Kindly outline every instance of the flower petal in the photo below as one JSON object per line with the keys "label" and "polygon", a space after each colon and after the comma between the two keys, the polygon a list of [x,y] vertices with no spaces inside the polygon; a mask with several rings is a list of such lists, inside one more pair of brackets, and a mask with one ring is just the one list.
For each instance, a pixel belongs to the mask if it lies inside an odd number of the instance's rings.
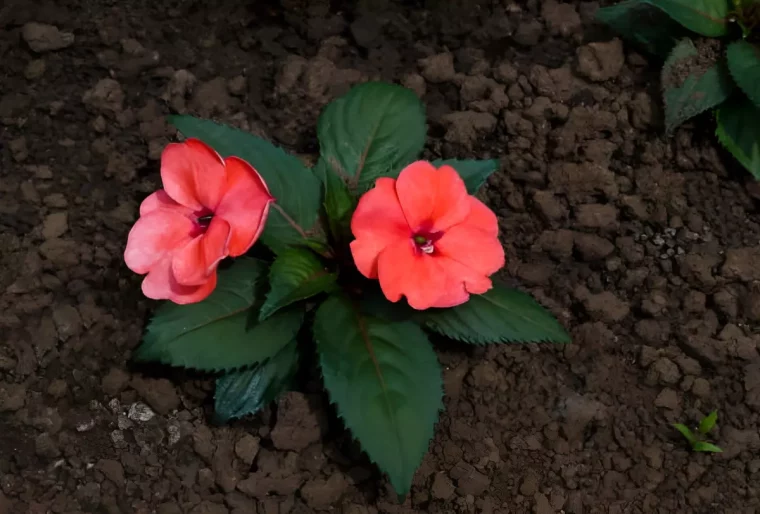
{"label": "flower petal", "polygon": [[368,278],[377,278],[377,263],[378,255],[390,244],[401,241],[407,241],[411,239],[412,233],[407,223],[397,197],[395,187],[395,179],[381,178],[376,181],[376,186],[362,196],[352,217],[351,224],[351,229],[356,240],[351,243],[351,249],[355,263],[360,272]]}
{"label": "flower petal", "polygon": [[165,190],[161,189],[156,191],[144,199],[140,206],[140,216],[143,216],[151,212],[161,209],[167,209],[174,210],[189,217],[193,216],[193,210],[186,207],[176,202],[167,194]]}
{"label": "flower petal", "polygon": [[447,308],[456,306],[465,303],[469,298],[469,292],[467,291],[463,282],[447,275],[447,281],[443,295],[436,300],[431,306],[437,308]]}
{"label": "flower petal", "polygon": [[188,244],[173,254],[172,259],[172,274],[177,283],[186,286],[197,286],[205,283],[210,275],[214,272],[219,262],[228,255],[228,242],[230,234],[230,225],[224,220],[215,216],[204,234],[195,238]]}
{"label": "flower petal", "polygon": [[356,239],[350,243],[350,248],[354,262],[359,272],[367,278],[373,279],[377,278],[377,262],[379,254],[385,249],[387,245],[386,241],[379,239],[365,236],[361,239]]}
{"label": "flower petal", "polygon": [[494,237],[498,237],[499,227],[498,220],[495,213],[482,202],[471,195],[470,200],[471,209],[469,214],[462,224],[476,227],[488,234]]}
{"label": "flower petal", "polygon": [[234,257],[244,254],[258,238],[265,227],[270,207],[274,199],[271,195],[264,181],[252,166],[245,161],[236,157],[230,157],[224,160],[227,172],[227,180],[226,191],[216,208],[215,215],[225,220],[230,227],[229,255]]}
{"label": "flower petal", "polygon": [[497,237],[472,225],[463,223],[450,228],[435,244],[435,249],[437,253],[471,269],[481,275],[489,276],[503,267],[505,263],[505,256],[503,248]]}
{"label": "flower petal", "polygon": [[227,179],[223,160],[216,152],[204,143],[196,139],[187,139],[184,143],[170,143],[164,150],[161,157],[161,175],[165,191],[175,201],[195,211],[200,211],[204,209],[215,210],[225,190]]}
{"label": "flower petal", "polygon": [[443,166],[437,170],[431,163],[425,161],[417,161],[407,166],[400,174],[396,184],[396,191],[405,216],[410,227],[415,231],[441,232],[464,220],[469,213],[471,206],[465,184],[455,169],[449,166]]}
{"label": "flower petal", "polygon": [[153,266],[168,254],[185,245],[192,239],[190,234],[194,227],[194,223],[179,210],[168,208],[152,211],[139,218],[130,231],[124,257],[126,265],[133,271],[139,274],[144,274],[150,271]]}
{"label": "flower petal", "polygon": [[392,302],[398,301],[402,295],[406,297],[409,304],[414,309],[423,310],[432,306],[445,292],[445,282],[446,278],[435,258],[429,255],[416,251],[411,240],[407,239],[396,242],[386,247],[380,254],[378,261],[378,276],[380,285],[386,298]]}
{"label": "flower petal", "polygon": [[468,265],[442,255],[439,255],[438,259],[444,274],[447,280],[447,291],[453,291],[462,288],[468,293],[475,294],[483,294],[492,288],[492,280],[485,274],[473,268]]}
{"label": "flower petal", "polygon": [[142,286],[143,293],[146,297],[158,300],[170,300],[175,303],[180,304],[196,303],[206,298],[215,288],[217,281],[216,269],[203,284],[196,286],[184,286],[177,283],[173,276],[171,269],[171,258],[167,256],[156,264],[151,270],[143,281]]}

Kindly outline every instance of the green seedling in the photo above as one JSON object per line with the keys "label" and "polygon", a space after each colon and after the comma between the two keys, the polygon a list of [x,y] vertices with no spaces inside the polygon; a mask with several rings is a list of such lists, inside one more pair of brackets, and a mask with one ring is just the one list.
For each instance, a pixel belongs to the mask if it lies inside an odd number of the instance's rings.
{"label": "green seedling", "polygon": [[698,452],[721,453],[722,449],[714,444],[705,440],[707,435],[714,427],[717,421],[717,411],[716,409],[702,419],[696,429],[696,433],[686,425],[678,423],[673,425],[684,437],[689,443],[693,451]]}

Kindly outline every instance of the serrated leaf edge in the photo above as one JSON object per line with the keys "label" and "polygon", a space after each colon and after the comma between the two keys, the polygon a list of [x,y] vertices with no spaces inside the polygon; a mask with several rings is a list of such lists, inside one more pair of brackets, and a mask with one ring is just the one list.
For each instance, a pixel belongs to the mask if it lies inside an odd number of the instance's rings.
{"label": "serrated leaf edge", "polygon": [[444,331],[443,327],[433,319],[425,319],[423,314],[420,325],[429,329],[440,335],[452,340],[479,346],[485,346],[493,344],[509,344],[513,343],[524,344],[540,343],[563,344],[572,344],[572,338],[566,329],[551,311],[544,306],[530,294],[523,291],[516,290],[530,297],[535,303],[539,307],[552,317],[564,337],[563,339],[536,338],[528,339],[520,339],[502,336],[494,340],[489,340],[479,337],[467,337],[466,335],[459,333],[452,335]]}
{"label": "serrated leaf edge", "polygon": [[[668,90],[664,85],[664,76],[666,67],[671,60],[667,58],[660,72],[660,80],[662,91],[662,99],[665,110],[665,120],[666,135],[671,136],[676,129],[688,121],[712,109],[718,108],[721,104],[704,107],[696,111],[693,115],[677,124],[671,126],[671,120],[668,115],[669,105],[665,94]],[[671,51],[671,55],[680,43],[686,40],[690,41],[693,46],[693,39],[686,37],[677,42]],[[734,83],[736,83],[735,78],[731,75],[730,68],[726,62],[725,66]],[[721,61],[716,61],[715,66],[719,66]],[[684,86],[682,84],[681,88],[672,88],[675,89],[680,89]],[[690,74],[687,78],[692,77]],[[730,98],[730,93],[728,98]]]}
{"label": "serrated leaf edge", "polygon": [[[229,374],[242,371],[248,371],[265,365],[274,358],[277,354],[276,355],[268,358],[261,362],[251,366],[245,370],[240,369],[227,372],[223,372],[219,377],[215,377],[215,381]],[[225,418],[223,422],[226,423],[232,420],[239,419],[249,415],[254,415],[261,411],[261,409],[238,416],[232,416]],[[217,398],[218,389],[215,382],[214,389],[214,393],[212,398],[214,401],[214,409],[213,416],[216,417],[217,415],[215,407]],[[297,365],[299,364],[301,359],[300,350],[296,350],[297,354]],[[287,346],[295,341],[297,341],[294,339],[284,346],[280,351],[282,351]],[[281,390],[270,403],[276,399],[278,395],[282,393]]]}
{"label": "serrated leaf edge", "polygon": [[[358,443],[363,453],[370,461],[383,475],[388,475],[373,458],[364,449],[361,439],[356,436],[348,421],[343,415],[342,410],[337,402],[333,401],[332,395],[328,388],[325,387],[328,397],[330,405],[334,406],[336,413],[350,433],[352,440]],[[422,455],[422,459],[429,451],[429,447],[435,436],[435,431],[440,421],[440,414],[446,410],[443,400],[445,396],[445,392],[442,386],[440,398],[438,398],[439,406],[436,412],[436,418],[434,421],[433,434],[428,441],[428,447]],[[322,371],[322,367],[320,362],[320,375],[324,383],[324,375]],[[414,475],[419,469],[419,465],[415,470]],[[402,493],[395,491],[400,497]],[[390,478],[387,480],[391,483]],[[440,368],[440,360],[438,364]]]}
{"label": "serrated leaf edge", "polygon": [[[215,378],[231,373],[249,370],[258,366],[262,365],[268,360],[272,358],[272,356],[260,362],[229,368],[200,368],[182,365],[174,365],[164,357],[157,359],[148,359],[140,358],[138,354],[144,343],[142,342],[133,352],[129,359],[142,363],[157,363],[168,367],[172,369],[187,370],[209,375],[215,375]],[[254,311],[255,307],[249,307],[245,309],[237,311],[233,315],[249,310]],[[301,322],[303,326],[305,313],[302,313]],[[283,306],[282,309],[289,306]]]}
{"label": "serrated leaf edge", "polygon": [[755,106],[760,109],[760,105],[754,101],[752,97],[737,79],[736,75],[732,66],[731,65],[731,60],[729,57],[729,53],[732,47],[736,48],[735,47],[739,44],[744,42],[751,45],[753,44],[748,42],[744,40],[739,40],[730,43],[726,48],[726,67],[734,83]]}
{"label": "serrated leaf edge", "polygon": [[[325,386],[324,389],[326,391],[330,405],[334,406],[336,413],[350,433],[352,440],[358,443],[362,451],[370,461],[383,475],[388,475],[375,460],[364,449],[361,439],[357,436],[345,417],[339,404],[333,400],[332,392]],[[440,421],[440,415],[446,408],[443,399],[445,396],[445,391],[443,385],[443,380],[441,380],[440,396],[437,399],[439,404],[437,409],[433,427],[433,433],[427,443],[427,447],[420,458],[420,462],[429,451],[430,444],[435,436],[435,431]],[[428,340],[432,352],[436,355],[436,361],[442,374],[442,368],[434,347]],[[324,385],[324,375],[321,357],[319,359],[319,372]],[[402,493],[395,491],[400,497],[409,493]],[[314,335],[314,340],[317,345],[319,344],[318,338]],[[419,470],[419,464],[413,475]],[[388,476],[388,482],[392,484]]]}

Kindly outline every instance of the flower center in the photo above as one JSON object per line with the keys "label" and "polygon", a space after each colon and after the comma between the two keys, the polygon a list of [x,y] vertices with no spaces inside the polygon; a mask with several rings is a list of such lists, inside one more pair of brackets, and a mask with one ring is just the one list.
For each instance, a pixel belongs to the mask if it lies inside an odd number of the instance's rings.
{"label": "flower center", "polygon": [[195,224],[194,228],[191,234],[191,237],[196,237],[205,233],[210,225],[212,218],[213,220],[214,213],[206,209],[202,209],[204,210],[193,213]]}
{"label": "flower center", "polygon": [[197,222],[201,227],[206,228],[208,227],[213,217],[213,214],[206,214],[208,215],[204,215],[197,218]]}
{"label": "flower center", "polygon": [[417,249],[421,252],[428,255],[433,253],[435,249],[434,243],[443,235],[440,233],[433,233],[419,232],[412,236],[412,239]]}

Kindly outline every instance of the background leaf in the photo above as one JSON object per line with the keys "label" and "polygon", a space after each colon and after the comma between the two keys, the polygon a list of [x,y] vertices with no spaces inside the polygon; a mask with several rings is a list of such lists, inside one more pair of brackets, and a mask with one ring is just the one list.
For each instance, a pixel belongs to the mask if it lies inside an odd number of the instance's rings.
{"label": "background leaf", "polygon": [[335,173],[346,181],[351,189],[363,191],[372,186],[377,178],[385,176],[395,177],[405,165],[415,160],[423,149],[426,135],[426,125],[424,107],[418,98],[412,91],[401,86],[379,82],[369,82],[354,87],[344,96],[337,99],[328,105],[319,118],[317,132],[320,145],[321,157]]}
{"label": "background leaf", "polygon": [[729,0],[651,0],[652,5],[657,6],[684,27],[698,34],[708,37],[718,37],[728,34],[728,24],[727,19],[729,11]]}
{"label": "background leaf", "polygon": [[692,446],[698,441],[690,429],[684,424],[677,423],[672,426],[681,433],[683,437],[687,439]]}
{"label": "background leaf", "polygon": [[432,162],[437,168],[446,165],[452,166],[457,171],[464,181],[470,194],[475,194],[481,187],[492,173],[499,169],[499,160],[463,160],[451,159],[443,160],[439,159]]}
{"label": "background leaf", "polygon": [[700,433],[705,434],[709,433],[714,427],[717,421],[718,415],[717,410],[714,410],[702,419],[699,425],[698,429]]}
{"label": "background leaf", "polygon": [[754,176],[756,180],[760,180],[760,123],[760,109],[745,97],[740,97],[725,103],[717,110],[716,115],[717,124],[716,135],[720,141],[743,166]]}
{"label": "background leaf", "polygon": [[[695,116],[724,102],[730,95],[734,88],[733,84],[725,63],[722,59],[703,71],[697,65],[699,58],[697,49],[691,39],[685,38],[676,45],[662,68],[661,79],[664,95],[666,132],[670,133],[682,123]],[[686,75],[690,70],[692,74]]]}
{"label": "background leaf", "polygon": [[303,311],[296,309],[281,312],[261,323],[256,323],[257,310],[254,306],[262,299],[262,279],[266,278],[267,269],[264,263],[255,259],[238,258],[229,269],[219,270],[219,280],[216,288],[208,298],[196,304],[179,305],[168,302],[163,303],[149,323],[142,343],[133,355],[133,359],[140,361],[155,361],[174,366],[212,372],[250,366],[264,361],[274,355],[295,336],[303,320]]}
{"label": "background leaf", "polygon": [[692,449],[697,452],[722,453],[723,451],[721,448],[712,443],[703,441],[698,441],[693,444]]}
{"label": "background leaf", "polygon": [[503,342],[541,342],[570,343],[570,337],[553,315],[528,294],[494,283],[494,288],[482,295],[472,295],[466,303],[455,307],[443,309],[430,309],[420,313],[420,318],[429,329],[455,340],[473,344],[482,345]]}
{"label": "background leaf", "polygon": [[335,286],[337,275],[328,271],[314,253],[305,248],[291,248],[280,254],[273,263],[270,272],[270,280],[271,288],[266,300],[260,311],[259,319],[264,320],[280,309],[293,303],[330,290]]}
{"label": "background leaf", "polygon": [[729,44],[727,48],[727,60],[730,73],[736,83],[755,105],[756,107],[760,107],[760,49],[754,44],[750,43],[745,40],[741,40]]}
{"label": "background leaf", "polygon": [[318,308],[314,325],[314,333],[326,388],[341,417],[370,457],[388,476],[397,493],[403,495],[409,491],[414,473],[427,450],[442,403],[442,384],[441,371],[435,354],[423,331],[414,323],[392,323],[361,315],[347,299],[333,295]]}
{"label": "background leaf", "polygon": [[315,174],[322,180],[324,190],[323,205],[324,211],[327,217],[331,235],[336,246],[347,245],[351,238],[350,225],[351,215],[356,205],[356,201],[343,180],[330,168],[325,160],[321,158],[315,167]]}
{"label": "background leaf", "polygon": [[598,9],[595,16],[598,21],[605,24],[617,33],[646,52],[665,59],[679,39],[688,35],[688,31],[659,8],[655,7],[649,0],[628,0],[612,6]]}
{"label": "background leaf", "polygon": [[232,127],[217,124],[211,121],[184,115],[169,116],[169,122],[177,128],[184,136],[198,138],[213,148],[224,157],[235,155],[245,160],[258,171],[265,181],[276,201],[271,209],[261,240],[276,253],[283,251],[287,246],[304,243],[304,232],[308,235],[317,221],[320,202],[320,186],[318,178],[298,159],[268,141]]}
{"label": "background leaf", "polygon": [[270,359],[252,369],[228,373],[216,380],[214,422],[221,425],[232,419],[255,413],[272,401],[289,387],[298,369],[298,350],[296,341],[286,345]]}

